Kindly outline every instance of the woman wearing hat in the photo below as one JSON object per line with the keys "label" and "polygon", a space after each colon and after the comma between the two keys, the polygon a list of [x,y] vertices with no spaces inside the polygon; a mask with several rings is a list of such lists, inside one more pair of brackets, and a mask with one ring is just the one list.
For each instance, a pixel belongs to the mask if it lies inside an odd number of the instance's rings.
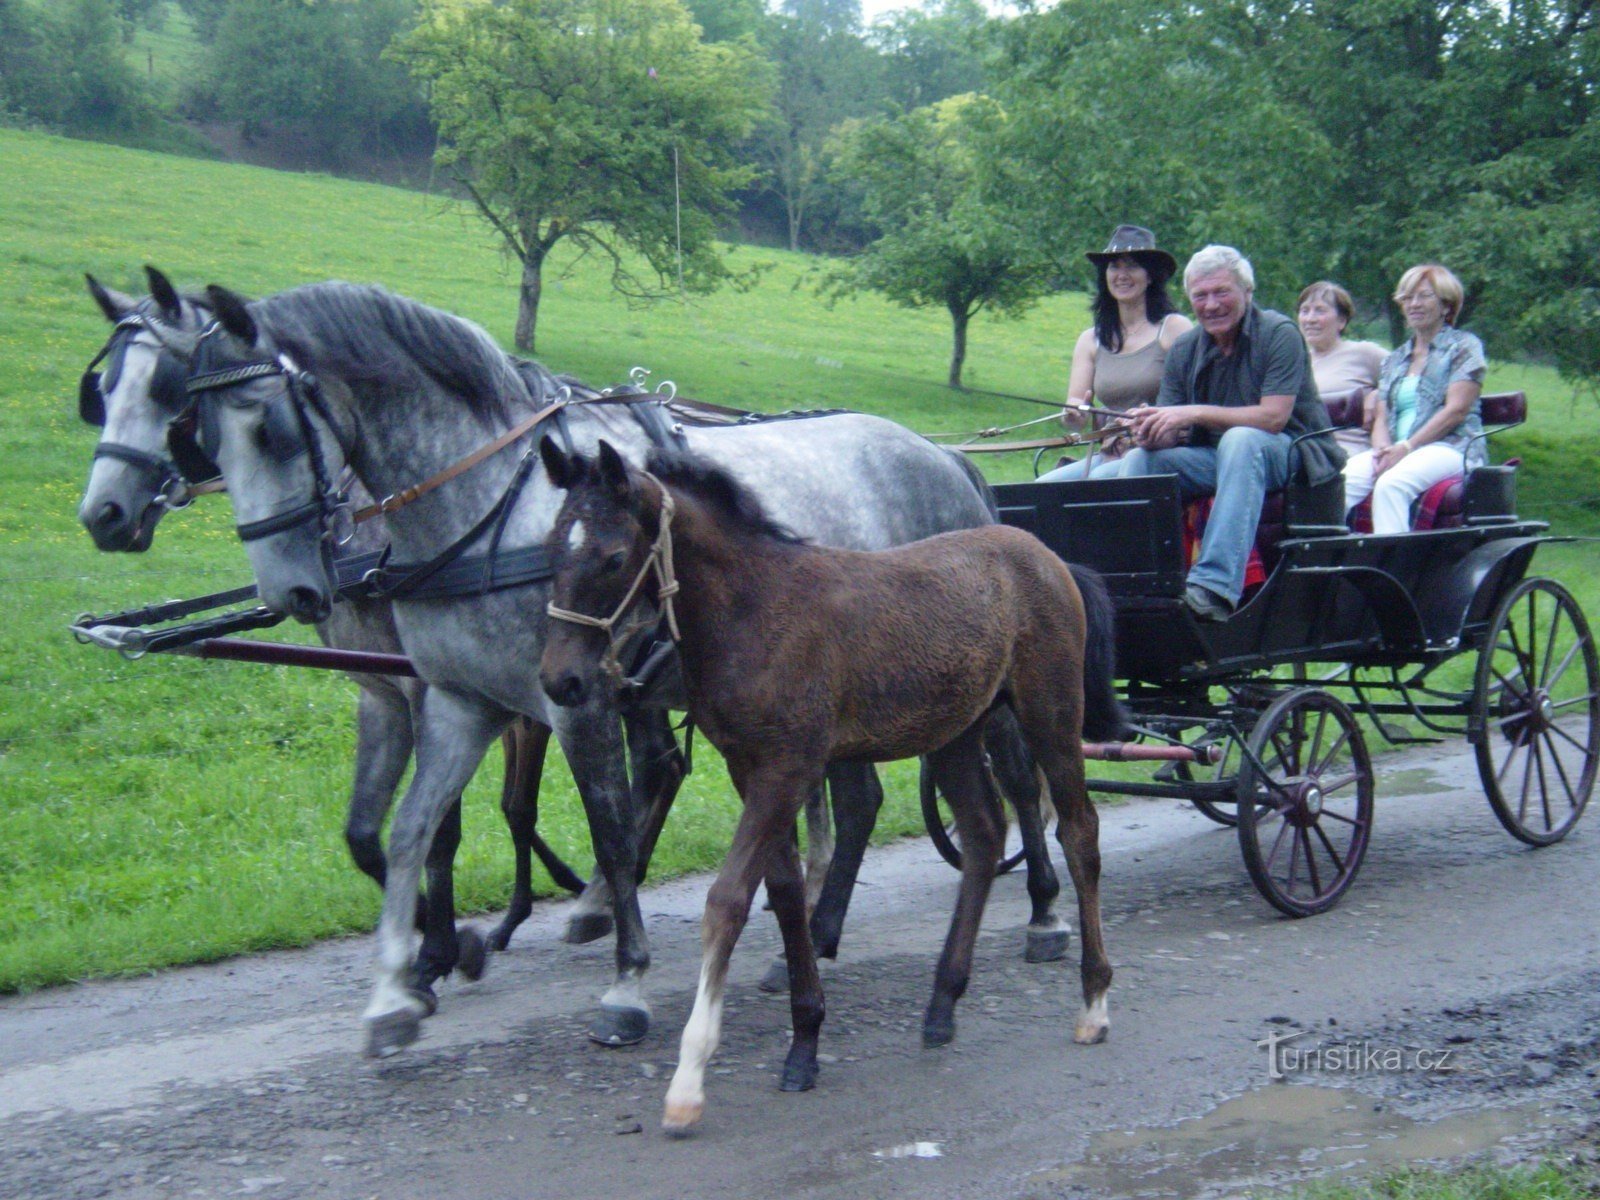
{"label": "woman wearing hat", "polygon": [[[1104,250],[1085,254],[1097,270],[1097,286],[1092,308],[1094,324],[1078,338],[1073,353],[1064,423],[1075,429],[1085,422],[1084,406],[1090,405],[1120,412],[1155,401],[1167,352],[1175,338],[1191,327],[1191,322],[1177,312],[1165,286],[1177,268],[1173,256],[1157,248],[1154,235],[1147,229],[1132,225],[1117,226]],[[1111,438],[1082,461],[1065,465],[1040,477],[1041,481],[1108,477],[1118,473],[1125,440]]]}

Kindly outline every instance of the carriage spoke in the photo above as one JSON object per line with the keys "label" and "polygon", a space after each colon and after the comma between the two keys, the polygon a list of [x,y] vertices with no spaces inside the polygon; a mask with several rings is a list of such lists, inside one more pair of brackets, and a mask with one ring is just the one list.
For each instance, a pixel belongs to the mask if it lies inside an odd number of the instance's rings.
{"label": "carriage spoke", "polygon": [[1528,642],[1525,675],[1531,685],[1536,685],[1537,680],[1533,673],[1538,658],[1537,635],[1537,625],[1538,591],[1528,593],[1528,605],[1527,626]]}
{"label": "carriage spoke", "polygon": [[1518,813],[1519,823],[1526,824],[1526,813],[1530,792],[1534,761],[1534,756],[1530,750],[1523,771]]}
{"label": "carriage spoke", "polygon": [[1359,829],[1364,827],[1366,823],[1358,817],[1351,817],[1325,808],[1321,814],[1323,818],[1332,819]]}
{"label": "carriage spoke", "polygon": [[1545,739],[1547,750],[1565,790],[1569,805],[1573,808],[1578,808],[1577,798],[1554,742],[1549,739],[1549,730],[1544,730],[1541,736]]}
{"label": "carriage spoke", "polygon": [[1308,832],[1303,828],[1298,828],[1297,833],[1297,840],[1303,845],[1308,873],[1312,888],[1313,897],[1321,895],[1322,890],[1319,873],[1314,860],[1314,853]]}
{"label": "carriage spoke", "polygon": [[1558,634],[1564,611],[1558,604],[1548,634],[1544,657],[1540,672],[1540,678],[1546,680],[1550,679],[1550,669],[1558,639]]}
{"label": "carriage spoke", "polygon": [[1320,787],[1325,797],[1330,795],[1360,781],[1362,777],[1360,773],[1353,771],[1344,775],[1320,781]]}
{"label": "carriage spoke", "polygon": [[1591,692],[1583,695],[1558,702],[1551,705],[1554,712],[1580,704],[1585,704],[1600,698],[1600,692]]}
{"label": "carriage spoke", "polygon": [[1322,842],[1329,856],[1341,876],[1344,871],[1344,863],[1339,856],[1332,842],[1319,821],[1314,827],[1318,837]]}
{"label": "carriage spoke", "polygon": [[1545,685],[1548,690],[1554,688],[1583,647],[1583,643],[1579,640],[1570,648],[1564,656],[1559,666],[1555,668],[1554,673],[1547,673],[1545,677]]}
{"label": "carriage spoke", "polygon": [[1314,775],[1317,770],[1316,764],[1321,747],[1323,743],[1323,738],[1329,714],[1328,710],[1324,709],[1319,711],[1315,731],[1311,738],[1307,754],[1307,772]]}
{"label": "carriage spoke", "polygon": [[1514,741],[1510,741],[1506,756],[1496,775],[1496,783],[1504,783],[1511,764],[1521,746]]}
{"label": "carriage spoke", "polygon": [[1266,870],[1270,871],[1285,837],[1292,827],[1286,820],[1273,843],[1272,849],[1266,859]]}
{"label": "carriage spoke", "polygon": [[1537,769],[1540,800],[1546,825],[1546,833],[1554,828],[1555,824],[1550,808],[1549,797],[1549,789],[1539,740],[1535,738],[1531,744],[1532,757]]}
{"label": "carriage spoke", "polygon": [[[1509,692],[1519,700],[1525,702],[1528,694],[1528,688],[1520,688],[1497,667],[1492,666],[1491,669],[1496,678],[1499,679],[1504,689]],[[1526,678],[1523,674],[1519,665],[1518,674],[1526,683]]]}
{"label": "carriage spoke", "polygon": [[[1298,843],[1297,836],[1290,841],[1289,867],[1284,892],[1292,897],[1294,890],[1297,857],[1296,850]],[[1293,828],[1286,824],[1285,830]]]}
{"label": "carriage spoke", "polygon": [[1548,727],[1549,732],[1555,733],[1576,748],[1586,757],[1592,752],[1590,747],[1578,741],[1563,729],[1556,725],[1552,725]]}
{"label": "carriage spoke", "polygon": [[1311,768],[1310,773],[1314,775],[1319,775],[1328,769],[1335,758],[1349,741],[1350,735],[1349,730],[1341,729],[1339,736],[1322,760]]}

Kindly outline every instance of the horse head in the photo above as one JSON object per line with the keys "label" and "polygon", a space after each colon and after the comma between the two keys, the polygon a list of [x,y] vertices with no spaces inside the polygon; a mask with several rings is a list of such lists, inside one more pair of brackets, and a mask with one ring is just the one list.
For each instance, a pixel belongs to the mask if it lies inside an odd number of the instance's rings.
{"label": "horse head", "polygon": [[188,403],[184,387],[187,362],[211,313],[203,302],[180,295],[160,270],[146,266],[150,295],[139,300],[104,286],[92,276],[86,276],[87,287],[113,328],[107,342],[80,378],[79,415],[87,423],[101,428],[88,483],[79,507],[79,519],[102,551],[141,551],[149,548],[157,522],[167,509],[187,504],[189,485],[214,476],[215,470],[205,473],[201,464],[175,461],[168,448],[168,427]]}
{"label": "horse head", "polygon": [[601,439],[596,459],[565,454],[548,435],[540,444],[541,459],[553,484],[567,493],[547,542],[553,573],[548,610],[550,619],[541,666],[541,685],[556,703],[576,707],[594,698],[609,699],[624,682],[625,666],[665,617],[677,636],[670,598],[676,590],[671,557],[671,496],[648,476],[631,471],[613,445]]}
{"label": "horse head", "polygon": [[193,448],[220,468],[229,485],[239,536],[245,542],[263,604],[306,623],[323,619],[330,613],[335,594],[331,547],[346,512],[335,482],[346,455],[316,378],[298,364],[253,317],[244,299],[213,284],[206,293],[217,319],[200,338],[190,365],[187,386],[192,408]]}

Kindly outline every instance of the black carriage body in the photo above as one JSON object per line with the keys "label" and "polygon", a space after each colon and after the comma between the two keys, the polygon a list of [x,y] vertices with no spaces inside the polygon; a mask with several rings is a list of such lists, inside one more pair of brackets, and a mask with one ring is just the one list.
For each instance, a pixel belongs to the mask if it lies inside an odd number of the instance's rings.
{"label": "black carriage body", "polygon": [[1002,522],[1033,532],[1063,559],[1101,572],[1114,598],[1118,615],[1117,673],[1135,686],[1225,683],[1294,663],[1333,662],[1366,668],[1430,663],[1476,647],[1501,598],[1523,578],[1546,524],[1516,521],[1386,536],[1366,534],[1287,538],[1272,548],[1269,578],[1231,619],[1219,624],[1195,620],[1182,601],[1187,567],[1184,557],[1181,504],[1174,476],[996,486]]}

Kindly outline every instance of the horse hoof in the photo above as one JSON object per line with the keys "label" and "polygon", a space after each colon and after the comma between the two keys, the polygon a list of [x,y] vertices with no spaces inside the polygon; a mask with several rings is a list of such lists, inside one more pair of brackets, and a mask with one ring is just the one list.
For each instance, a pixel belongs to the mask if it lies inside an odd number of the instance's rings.
{"label": "horse hoof", "polygon": [[819,1073],[818,1061],[814,1058],[807,1058],[798,1062],[786,1062],[780,1078],[780,1092],[801,1092],[810,1090],[815,1087]]}
{"label": "horse hoof", "polygon": [[1075,1028],[1073,1040],[1076,1044],[1085,1045],[1091,1045],[1103,1043],[1108,1039],[1109,1031],[1109,1025],[1105,1023],[1093,1023],[1080,1021]]}
{"label": "horse hoof", "polygon": [[644,1039],[649,1029],[649,1013],[642,1009],[610,1005],[601,1005],[600,1010],[587,1031],[588,1038],[595,1043],[609,1047],[622,1047],[636,1044]]}
{"label": "horse hoof", "polygon": [[422,1007],[417,1019],[425,1019],[434,1015],[438,1008],[438,999],[431,986],[421,985],[407,988],[406,993]]}
{"label": "horse hoof", "polygon": [[779,994],[786,993],[789,989],[789,975],[786,961],[780,958],[771,963],[758,983],[759,990],[768,993]]}
{"label": "horse hoof", "polygon": [[662,1125],[663,1132],[671,1137],[678,1138],[686,1137],[703,1116],[704,1110],[704,1102],[675,1102],[669,1100],[665,1108]]}
{"label": "horse hoof", "polygon": [[598,940],[612,933],[614,926],[612,915],[604,913],[579,913],[570,917],[561,940],[568,944],[581,945]]}
{"label": "horse hoof", "polygon": [[1026,934],[1024,959],[1029,963],[1041,963],[1057,961],[1066,957],[1070,946],[1071,935],[1069,929],[1035,929],[1029,928]]}
{"label": "horse hoof", "polygon": [[456,968],[463,978],[469,981],[477,981],[483,977],[487,964],[488,944],[482,934],[473,926],[461,926],[457,931],[458,957]]}
{"label": "horse hoof", "polygon": [[929,1020],[924,1023],[922,1040],[925,1049],[934,1049],[947,1045],[953,1040],[955,1032],[955,1024],[952,1018],[941,1020]]}
{"label": "horse hoof", "polygon": [[420,1034],[421,1016],[408,1007],[366,1019],[366,1034],[365,1055],[372,1058],[387,1058],[418,1040]]}

